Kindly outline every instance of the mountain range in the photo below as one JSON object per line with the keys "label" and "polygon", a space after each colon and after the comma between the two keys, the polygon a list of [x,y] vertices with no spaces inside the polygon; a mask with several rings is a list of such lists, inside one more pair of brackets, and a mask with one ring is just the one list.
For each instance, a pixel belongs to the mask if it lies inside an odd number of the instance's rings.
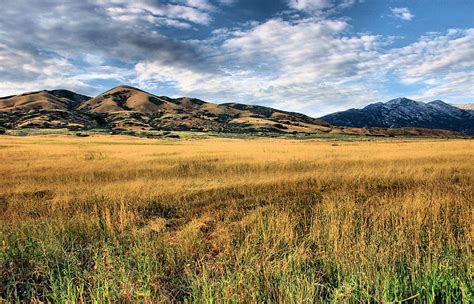
{"label": "mountain range", "polygon": [[171,98],[164,96],[157,96],[130,86],[118,86],[93,98],[65,90],[57,90],[33,92],[0,98],[0,125],[8,129],[31,128],[54,128],[83,129],[104,128],[114,130],[178,130],[232,132],[297,132],[308,133],[329,132],[334,130],[329,124],[302,114],[283,111],[265,107],[232,103],[224,104],[215,104],[192,98]]}
{"label": "mountain range", "polygon": [[[0,127],[8,129],[41,128],[66,128],[72,130],[107,129],[119,132],[130,130],[192,131],[242,133],[324,133],[358,135],[387,136],[421,135],[426,136],[449,136],[455,134],[448,131],[430,129],[435,128],[464,132],[468,133],[472,131],[472,122],[473,116],[470,111],[456,108],[439,101],[426,105],[405,99],[398,99],[384,104],[380,103],[369,106],[361,110],[351,110],[326,116],[320,119],[313,118],[303,114],[279,110],[268,107],[235,103],[216,104],[189,97],[175,98],[154,95],[134,87],[126,86],[118,86],[95,97],[90,97],[66,90],[45,90],[0,98]],[[397,108],[397,116],[393,115],[391,108]],[[369,109],[374,109],[370,115],[366,113]],[[429,114],[429,121],[422,117]],[[417,122],[410,125],[410,120]]]}
{"label": "mountain range", "polygon": [[361,128],[379,127],[394,128],[412,127],[449,130],[470,134],[474,134],[474,113],[472,104],[468,104],[456,106],[448,104],[440,100],[425,103],[405,98],[397,98],[384,103],[382,102],[371,104],[361,109],[350,109],[346,111],[339,112],[320,117],[320,119],[332,124],[341,126]]}

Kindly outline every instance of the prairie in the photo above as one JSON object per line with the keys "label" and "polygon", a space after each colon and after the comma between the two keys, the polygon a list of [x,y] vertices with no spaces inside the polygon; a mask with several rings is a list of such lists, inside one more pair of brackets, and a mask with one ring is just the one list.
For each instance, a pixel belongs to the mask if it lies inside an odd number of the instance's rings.
{"label": "prairie", "polygon": [[61,302],[273,302],[296,303],[331,302],[431,302],[472,303],[474,299],[473,271],[474,217],[474,140],[380,140],[365,142],[277,139],[228,139],[164,140],[100,135],[84,138],[51,135],[23,137],[0,136],[0,296],[5,302],[34,301]]}

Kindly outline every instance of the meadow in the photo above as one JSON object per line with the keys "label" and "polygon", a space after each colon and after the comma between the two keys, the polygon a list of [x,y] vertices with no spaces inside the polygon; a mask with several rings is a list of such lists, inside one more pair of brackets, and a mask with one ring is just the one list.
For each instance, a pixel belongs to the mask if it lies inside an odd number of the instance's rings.
{"label": "meadow", "polygon": [[164,302],[212,303],[231,302],[268,303],[371,302],[472,303],[474,299],[473,269],[474,219],[474,140],[407,140],[399,139],[350,142],[324,140],[203,138],[182,140],[137,138],[122,136],[95,135],[87,138],[61,135],[24,136],[0,136],[0,295],[4,302]]}

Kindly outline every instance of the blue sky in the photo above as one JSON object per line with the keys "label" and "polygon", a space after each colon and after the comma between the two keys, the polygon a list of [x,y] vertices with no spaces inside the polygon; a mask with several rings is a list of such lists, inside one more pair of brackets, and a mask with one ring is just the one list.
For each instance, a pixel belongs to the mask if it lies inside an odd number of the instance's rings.
{"label": "blue sky", "polygon": [[183,0],[85,0],[81,1],[65,0],[3,0],[0,22],[0,96],[36,90],[64,88],[93,96],[119,84],[132,85],[159,95],[195,97],[214,102],[236,102],[266,105],[316,116],[403,96],[423,101],[440,99],[453,103],[474,103],[474,1],[470,0]]}

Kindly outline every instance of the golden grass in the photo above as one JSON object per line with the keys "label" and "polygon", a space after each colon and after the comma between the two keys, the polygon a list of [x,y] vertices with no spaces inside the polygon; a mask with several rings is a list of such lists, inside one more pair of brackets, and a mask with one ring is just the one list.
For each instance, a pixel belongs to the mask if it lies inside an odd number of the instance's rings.
{"label": "golden grass", "polygon": [[421,302],[451,301],[469,303],[473,301],[474,179],[474,141],[463,140],[341,142],[284,140],[280,139],[206,139],[181,141],[102,136],[75,138],[64,136],[0,137],[0,223],[2,247],[0,253],[1,297],[7,301],[34,300],[60,302],[101,301],[282,302],[382,302],[407,300]]}

